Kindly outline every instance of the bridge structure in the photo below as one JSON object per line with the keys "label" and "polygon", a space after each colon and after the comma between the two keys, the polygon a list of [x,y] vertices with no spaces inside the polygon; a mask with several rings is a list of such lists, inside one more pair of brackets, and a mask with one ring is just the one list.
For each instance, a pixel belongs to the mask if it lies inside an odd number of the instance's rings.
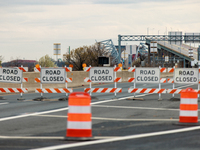
{"label": "bridge structure", "polygon": [[[121,42],[124,41],[144,41],[148,47],[148,64],[150,64],[151,63],[150,44],[153,40],[157,42],[157,47],[158,51],[157,55],[159,63],[156,63],[162,65],[163,65],[164,61],[165,63],[164,56],[169,56],[169,60],[175,64],[175,61],[179,63],[181,67],[186,67],[190,66],[190,62],[193,61],[196,63],[200,59],[199,54],[200,56],[200,46],[197,48],[186,45],[188,44],[183,44],[183,42],[186,43],[200,43],[200,33],[196,34],[197,33],[191,33],[183,35],[182,36],[182,32],[177,32],[181,34],[171,34],[171,33],[167,35],[118,35],[118,44],[119,62],[121,59]],[[189,57],[189,53],[188,51],[189,49],[193,49],[193,57]]]}

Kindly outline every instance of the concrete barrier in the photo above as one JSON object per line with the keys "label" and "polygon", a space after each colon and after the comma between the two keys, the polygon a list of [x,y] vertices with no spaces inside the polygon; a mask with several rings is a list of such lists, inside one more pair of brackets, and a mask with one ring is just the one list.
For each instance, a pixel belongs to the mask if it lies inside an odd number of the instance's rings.
{"label": "concrete barrier", "polygon": [[[82,86],[87,86],[90,84],[85,82],[84,83],[84,78],[87,77],[89,77],[89,72],[79,71],[74,71],[72,72],[68,72],[67,75],[68,78],[72,78],[72,83],[67,83],[68,87],[70,88]],[[28,78],[28,82],[27,83],[23,83],[23,87],[28,89],[29,92],[35,92],[36,87],[37,88],[40,88],[40,83],[36,83],[35,80],[35,78],[40,78],[40,73],[36,72],[24,72],[23,75],[23,77],[27,77]],[[124,71],[120,71],[122,72],[117,72],[117,77],[121,77],[122,78],[122,82],[127,82],[129,77],[133,77],[133,73],[132,72]],[[20,84],[6,83],[4,83],[0,82],[0,87],[7,88],[7,87],[12,88],[20,88],[21,86]],[[43,88],[65,88],[65,84],[42,84]],[[161,77],[163,78],[167,76],[170,77],[174,76],[173,75],[173,73],[161,73]]]}

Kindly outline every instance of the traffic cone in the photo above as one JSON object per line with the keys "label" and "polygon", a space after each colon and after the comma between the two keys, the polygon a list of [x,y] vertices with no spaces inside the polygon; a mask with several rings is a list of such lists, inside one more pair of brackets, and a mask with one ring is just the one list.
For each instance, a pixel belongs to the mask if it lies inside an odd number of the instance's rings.
{"label": "traffic cone", "polygon": [[180,123],[198,123],[198,93],[194,90],[192,88],[188,88],[184,90],[181,93],[180,109],[179,122]]}
{"label": "traffic cone", "polygon": [[91,97],[88,93],[82,92],[74,92],[69,95],[68,102],[68,108],[69,106],[68,113],[67,125],[66,138],[68,140],[91,140],[92,138],[92,133],[91,108],[91,104],[90,106],[91,101]]}

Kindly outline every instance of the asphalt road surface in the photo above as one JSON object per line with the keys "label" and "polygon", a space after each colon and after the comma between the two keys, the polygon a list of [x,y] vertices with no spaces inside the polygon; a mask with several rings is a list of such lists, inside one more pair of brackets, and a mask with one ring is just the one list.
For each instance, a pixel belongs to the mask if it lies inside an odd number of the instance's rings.
{"label": "asphalt road surface", "polygon": [[[123,92],[119,94],[115,97],[114,94],[98,93],[100,94],[92,94],[92,99],[91,103],[92,111],[92,131],[93,139],[88,141],[68,140],[65,139],[67,122],[68,102],[67,100],[57,100],[67,96],[64,94],[44,94],[45,99],[42,101],[32,100],[41,96],[37,93],[31,93],[22,95],[25,100],[16,100],[21,96],[19,95],[6,94],[0,95],[6,100],[0,100],[0,150],[23,150],[27,149],[44,150],[56,149],[89,150],[126,150],[152,150],[159,149],[166,150],[170,149],[181,150],[186,150],[190,149],[195,150],[200,150],[200,124],[183,124],[179,123],[179,115],[180,95],[175,95],[176,99],[172,99],[172,94],[162,94],[162,100],[158,100],[158,94],[136,94],[137,100],[130,99],[134,96],[128,93],[128,88],[133,85],[130,83],[118,83],[118,87],[122,88]],[[137,87],[142,88],[158,88],[158,85],[150,84],[137,84]],[[177,85],[175,86],[183,89],[190,87],[197,90],[197,85]],[[113,87],[113,84],[102,84],[95,87]],[[172,88],[172,84],[162,84],[162,88]],[[78,87],[73,89],[76,91],[83,91],[83,87]]]}

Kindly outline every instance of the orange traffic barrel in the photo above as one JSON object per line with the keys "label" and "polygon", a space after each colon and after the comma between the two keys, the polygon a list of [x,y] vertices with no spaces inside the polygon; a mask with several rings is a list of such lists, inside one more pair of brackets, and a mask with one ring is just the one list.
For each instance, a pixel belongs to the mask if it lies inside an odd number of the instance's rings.
{"label": "orange traffic barrel", "polygon": [[180,109],[179,122],[182,123],[198,123],[198,93],[194,90],[192,88],[188,88],[186,89],[181,92]]}
{"label": "orange traffic barrel", "polygon": [[92,118],[91,111],[91,97],[88,93],[82,92],[74,92],[70,94],[68,100],[68,115],[67,124],[66,139],[80,140],[89,139],[92,137],[92,121],[91,116]]}

